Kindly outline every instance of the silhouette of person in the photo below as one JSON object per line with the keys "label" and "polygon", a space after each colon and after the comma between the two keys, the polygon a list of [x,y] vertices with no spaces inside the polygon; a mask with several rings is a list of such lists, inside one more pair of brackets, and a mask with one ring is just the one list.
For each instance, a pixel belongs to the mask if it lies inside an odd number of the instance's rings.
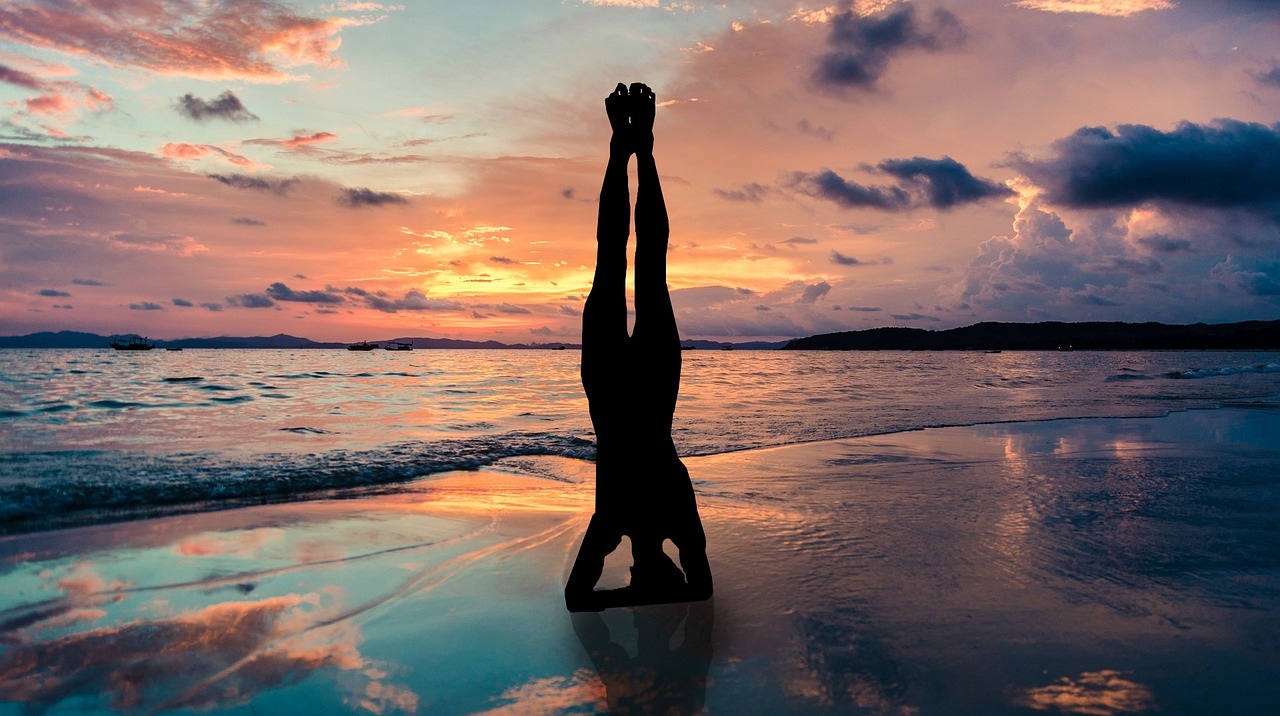
{"label": "silhouette of person", "polygon": [[[714,612],[711,602],[636,609],[631,615],[636,631],[636,654],[633,658],[622,645],[613,639],[609,629],[599,614],[575,614],[572,618],[573,629],[596,670],[605,689],[608,713],[618,716],[626,714],[700,714],[704,707],[711,659]],[[671,643],[683,623],[683,635],[678,647],[672,648]]]}
{"label": "silhouette of person", "polygon": [[[653,153],[655,94],[640,82],[627,87],[620,83],[604,102],[613,133],[600,198],[597,229],[597,262],[591,291],[584,306],[581,375],[597,440],[595,509],[566,586],[566,604],[571,611],[596,610],[614,606],[699,600],[711,597],[712,584],[703,531],[688,471],[678,457],[670,434],[682,367],[679,337],[665,276],[669,223]],[[625,280],[631,212],[627,168],[631,155],[636,156],[638,181],[635,209],[635,325],[628,336]],[[606,557],[618,547],[624,535],[631,540],[633,562],[629,587],[616,590],[594,590]],[[662,544],[669,538],[679,553],[679,569],[663,551]]]}

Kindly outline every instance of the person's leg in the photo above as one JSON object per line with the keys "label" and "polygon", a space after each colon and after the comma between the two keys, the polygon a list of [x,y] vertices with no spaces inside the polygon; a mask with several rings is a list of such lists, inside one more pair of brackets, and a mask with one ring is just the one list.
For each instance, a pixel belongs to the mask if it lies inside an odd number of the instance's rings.
{"label": "person's leg", "polygon": [[596,509],[574,563],[566,588],[566,603],[571,612],[592,609],[592,591],[603,570],[605,557],[617,548],[622,536],[614,514],[621,501],[619,488],[626,475],[612,474],[619,465],[618,456],[609,454],[625,406],[618,395],[617,386],[627,378],[624,374],[628,338],[626,320],[625,278],[627,262],[626,248],[630,230],[630,204],[627,169],[631,148],[626,87],[621,84],[606,100],[606,108],[613,131],[609,159],[602,184],[597,223],[597,262],[591,290],[583,308],[581,378],[587,397],[597,443],[596,476]]}
{"label": "person's leg", "polygon": [[609,158],[601,188],[597,227],[597,261],[591,290],[583,308],[581,376],[595,418],[596,411],[604,407],[595,403],[613,402],[602,400],[608,388],[618,382],[617,372],[627,343],[625,281],[631,209],[626,165],[632,152],[628,122],[628,97],[624,86],[620,84],[606,100],[606,107],[613,130]]}
{"label": "person's leg", "polygon": [[681,357],[678,331],[667,284],[666,259],[670,229],[665,203],[653,153],[654,93],[644,85],[632,84],[630,97],[638,179],[635,213],[636,238],[635,283],[636,320],[631,349],[644,370],[644,402],[647,410],[655,414],[642,416],[644,423],[658,433],[669,436],[679,388]]}

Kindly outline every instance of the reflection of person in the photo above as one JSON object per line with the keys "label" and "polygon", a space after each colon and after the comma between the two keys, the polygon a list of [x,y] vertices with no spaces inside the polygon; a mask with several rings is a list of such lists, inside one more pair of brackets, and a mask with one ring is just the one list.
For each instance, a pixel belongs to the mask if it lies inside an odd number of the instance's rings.
{"label": "reflection of person", "polygon": [[[598,213],[596,270],[583,315],[582,379],[596,436],[596,508],[566,586],[566,602],[570,610],[599,609],[606,606],[706,599],[712,594],[711,574],[705,551],[706,542],[688,472],[676,453],[670,433],[680,379],[681,355],[678,334],[666,280],[666,258],[669,224],[653,153],[654,93],[638,82],[628,89],[620,83],[605,101],[613,133]],[[635,327],[628,336],[625,285],[630,214],[627,167],[631,154],[636,155],[639,184],[635,204]],[[633,561],[630,586],[611,594],[593,590],[607,557],[625,536],[631,540]],[[683,573],[661,549],[666,538],[676,545]]]}
{"label": "reflection of person", "polygon": [[[633,618],[637,633],[637,650],[634,658],[619,644],[612,640],[608,627],[598,614],[577,614],[572,617],[574,630],[592,662],[604,686],[609,714],[700,714],[704,704],[712,652],[713,607],[711,601],[706,603],[667,606],[633,611]],[[670,643],[684,621],[683,639],[678,647],[672,648]]]}

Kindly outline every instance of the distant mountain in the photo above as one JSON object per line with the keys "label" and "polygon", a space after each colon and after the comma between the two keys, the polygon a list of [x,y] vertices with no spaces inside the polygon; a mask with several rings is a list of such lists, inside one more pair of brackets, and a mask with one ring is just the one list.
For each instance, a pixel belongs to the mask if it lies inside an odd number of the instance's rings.
{"label": "distant mountain", "polygon": [[[305,349],[344,349],[348,343],[336,342],[320,342],[285,334],[265,337],[238,337],[186,338],[170,340],[153,340],[158,348]],[[107,348],[112,337],[82,332],[62,331],[34,333],[22,336],[0,337],[0,348]],[[409,343],[416,349],[519,349],[542,350],[566,348],[576,350],[582,347],[577,343],[548,343],[507,344],[496,341],[484,341],[423,337],[396,337],[372,342],[385,346],[395,342]],[[726,345],[743,350],[771,350],[783,347],[785,342],[751,342],[732,344],[712,341],[690,340],[681,343],[703,349],[717,350]]]}
{"label": "distant mountain", "polygon": [[910,328],[882,328],[817,335],[790,341],[784,349],[793,350],[1054,350],[1064,349],[1097,350],[1160,350],[1171,349],[1194,350],[1219,349],[1252,350],[1280,350],[1280,320],[1213,324],[1171,325],[1159,323],[1089,322],[1072,323],[1058,322],[1018,323],[985,322],[959,328],[938,331]]}

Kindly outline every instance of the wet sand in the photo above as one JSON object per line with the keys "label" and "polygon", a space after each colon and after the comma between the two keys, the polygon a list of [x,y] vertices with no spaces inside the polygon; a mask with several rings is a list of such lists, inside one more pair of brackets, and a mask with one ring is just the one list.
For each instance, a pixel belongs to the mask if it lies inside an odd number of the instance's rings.
{"label": "wet sand", "polygon": [[[508,460],[491,470],[445,474],[390,492],[53,531],[0,538],[0,713],[225,710],[248,713],[571,713],[618,712],[988,714],[1257,713],[1280,705],[1280,409],[1262,404],[1149,419],[1070,420],[937,429],[686,459],[699,494],[717,592],[711,602],[569,615],[561,590],[592,505],[591,465],[555,457]],[[600,587],[625,584],[627,560],[615,553]]]}

